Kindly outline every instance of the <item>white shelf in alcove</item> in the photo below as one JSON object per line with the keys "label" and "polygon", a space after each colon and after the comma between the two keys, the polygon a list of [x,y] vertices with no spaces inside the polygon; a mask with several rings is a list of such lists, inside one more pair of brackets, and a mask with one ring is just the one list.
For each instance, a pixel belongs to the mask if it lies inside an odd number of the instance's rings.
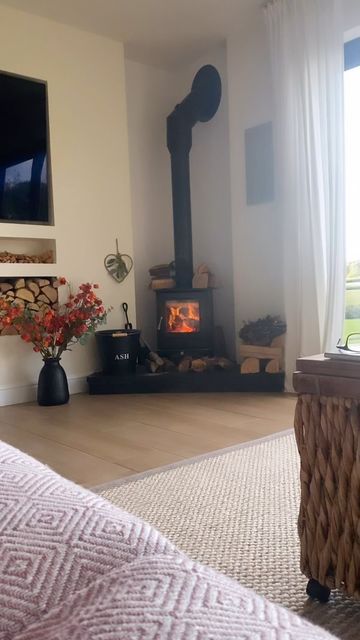
{"label": "white shelf in alcove", "polygon": [[0,237],[7,238],[51,239],[55,239],[55,227],[51,225],[41,225],[12,223],[0,222]]}
{"label": "white shelf in alcove", "polygon": [[45,264],[23,263],[0,263],[0,278],[27,277],[58,277],[58,264]]}

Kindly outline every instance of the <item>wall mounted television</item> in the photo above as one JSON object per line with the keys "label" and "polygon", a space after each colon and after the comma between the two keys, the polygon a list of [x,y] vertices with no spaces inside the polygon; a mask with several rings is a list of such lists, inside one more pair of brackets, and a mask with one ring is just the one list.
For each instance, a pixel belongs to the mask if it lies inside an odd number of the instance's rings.
{"label": "wall mounted television", "polygon": [[51,224],[49,200],[50,187],[49,166],[47,87],[44,82],[6,73],[0,71],[0,222],[16,222],[46,224]]}

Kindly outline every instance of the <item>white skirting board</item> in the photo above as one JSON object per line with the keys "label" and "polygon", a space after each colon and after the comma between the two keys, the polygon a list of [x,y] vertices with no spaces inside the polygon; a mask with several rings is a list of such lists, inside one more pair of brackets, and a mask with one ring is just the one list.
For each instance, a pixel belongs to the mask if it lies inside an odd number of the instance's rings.
{"label": "white skirting board", "polygon": [[[33,384],[33,385],[6,387],[0,387],[0,406],[3,406],[15,404],[19,404],[36,401],[37,393],[37,385]],[[86,392],[88,388],[87,386],[86,377],[79,377],[77,378],[68,379],[70,395]]]}

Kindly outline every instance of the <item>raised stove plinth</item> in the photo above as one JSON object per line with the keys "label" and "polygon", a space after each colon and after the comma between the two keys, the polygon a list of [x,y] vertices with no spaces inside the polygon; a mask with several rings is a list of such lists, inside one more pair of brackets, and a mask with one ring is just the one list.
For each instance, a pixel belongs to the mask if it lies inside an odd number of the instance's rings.
{"label": "raised stove plinth", "polygon": [[284,390],[284,373],[272,374],[262,373],[245,375],[241,375],[237,364],[233,369],[207,371],[200,373],[191,372],[187,373],[171,372],[149,373],[142,367],[138,367],[136,374],[121,376],[106,375],[102,373],[94,373],[87,378],[90,394],[119,394],[152,393],[226,392],[280,392]]}

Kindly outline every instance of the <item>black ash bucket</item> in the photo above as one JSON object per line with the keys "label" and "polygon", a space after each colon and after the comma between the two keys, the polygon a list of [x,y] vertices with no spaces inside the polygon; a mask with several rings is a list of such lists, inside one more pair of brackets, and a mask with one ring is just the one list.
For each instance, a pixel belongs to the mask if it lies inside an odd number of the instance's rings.
{"label": "black ash bucket", "polygon": [[126,330],[120,329],[118,330],[105,330],[95,332],[96,341],[101,360],[103,373],[114,375],[125,375],[135,373],[140,346],[140,330]]}

